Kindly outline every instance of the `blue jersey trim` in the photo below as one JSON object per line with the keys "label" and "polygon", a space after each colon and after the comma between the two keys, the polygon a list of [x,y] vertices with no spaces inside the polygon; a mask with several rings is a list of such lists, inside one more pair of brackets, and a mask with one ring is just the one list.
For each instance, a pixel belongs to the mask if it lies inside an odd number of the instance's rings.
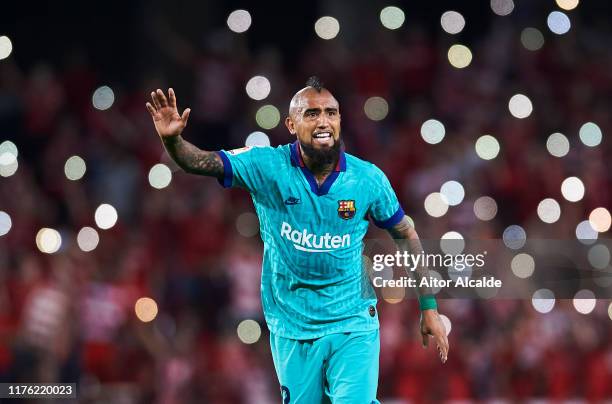
{"label": "blue jersey trim", "polygon": [[219,155],[222,161],[224,169],[224,173],[222,178],[218,178],[218,183],[224,187],[224,188],[228,188],[232,186],[233,175],[233,171],[231,163],[227,156],[226,156],[224,151],[217,151],[216,153]]}
{"label": "blue jersey trim", "polygon": [[398,210],[389,218],[383,221],[378,221],[374,219],[374,223],[380,228],[386,229],[390,228],[394,226],[402,220],[405,214],[405,213],[401,206],[399,206]]}
{"label": "blue jersey trim", "polygon": [[311,191],[318,196],[326,195],[329,191],[331,187],[338,177],[340,172],[346,171],[346,158],[344,150],[340,151],[339,160],[335,168],[326,179],[323,184],[319,187],[313,174],[306,166],[302,160],[299,148],[299,142],[297,141],[290,145],[291,163],[294,166],[299,167],[310,185]]}
{"label": "blue jersey trim", "polygon": [[302,159],[298,158],[297,147],[298,142],[297,141],[291,144],[290,145],[290,150],[291,164],[294,166],[301,166],[301,160]]}

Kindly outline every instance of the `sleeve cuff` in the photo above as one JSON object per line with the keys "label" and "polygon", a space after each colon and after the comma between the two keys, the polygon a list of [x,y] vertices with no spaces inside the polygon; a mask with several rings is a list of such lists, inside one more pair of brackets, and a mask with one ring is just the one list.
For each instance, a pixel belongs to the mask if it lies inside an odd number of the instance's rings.
{"label": "sleeve cuff", "polygon": [[224,173],[222,177],[217,179],[220,185],[221,185],[225,188],[228,188],[232,186],[233,175],[233,171],[232,166],[230,161],[226,155],[223,151],[217,151],[216,153],[218,154],[222,161],[224,169]]}
{"label": "sleeve cuff", "polygon": [[383,221],[377,221],[375,218],[374,221],[375,225],[379,227],[379,228],[386,229],[390,228],[394,226],[402,220],[405,214],[405,213],[401,206],[399,206],[397,211],[389,218]]}
{"label": "sleeve cuff", "polygon": [[424,296],[419,296],[418,301],[419,299],[419,306],[421,311],[432,309],[437,309],[437,303],[435,297],[432,295],[422,295]]}

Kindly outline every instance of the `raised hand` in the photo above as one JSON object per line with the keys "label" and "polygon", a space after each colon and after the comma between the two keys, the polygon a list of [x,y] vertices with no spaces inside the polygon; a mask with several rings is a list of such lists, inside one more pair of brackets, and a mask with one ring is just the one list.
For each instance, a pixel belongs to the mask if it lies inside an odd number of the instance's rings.
{"label": "raised hand", "polygon": [[146,106],[152,117],[156,129],[162,140],[180,135],[186,126],[190,113],[190,109],[186,108],[180,116],[176,104],[176,98],[173,88],[168,89],[168,98],[161,89],[157,89],[155,92],[151,92],[152,104],[147,101]]}

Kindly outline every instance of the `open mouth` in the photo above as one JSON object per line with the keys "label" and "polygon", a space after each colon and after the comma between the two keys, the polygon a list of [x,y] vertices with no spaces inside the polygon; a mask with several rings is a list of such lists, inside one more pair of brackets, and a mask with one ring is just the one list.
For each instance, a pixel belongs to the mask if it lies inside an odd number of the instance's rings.
{"label": "open mouth", "polygon": [[331,145],[332,143],[332,136],[330,132],[319,132],[321,133],[316,133],[312,135],[313,140],[313,144],[327,145]]}

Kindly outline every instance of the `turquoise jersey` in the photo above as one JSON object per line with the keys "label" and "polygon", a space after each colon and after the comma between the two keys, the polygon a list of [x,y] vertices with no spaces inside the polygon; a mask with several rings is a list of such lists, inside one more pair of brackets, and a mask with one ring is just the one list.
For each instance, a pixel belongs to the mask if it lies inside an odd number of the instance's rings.
{"label": "turquoise jersey", "polygon": [[335,169],[320,187],[302,160],[298,142],[276,147],[257,147],[218,152],[224,164],[224,176],[220,181],[224,187],[242,187],[250,192],[260,223],[260,234],[264,244],[261,292],[263,311],[270,331],[279,336],[292,339],[312,339],[335,333],[376,330],[379,326],[375,307],[376,299],[362,267],[363,240],[371,218],[379,227],[388,228],[398,223],[405,215],[386,176],[374,165],[342,151]]}

